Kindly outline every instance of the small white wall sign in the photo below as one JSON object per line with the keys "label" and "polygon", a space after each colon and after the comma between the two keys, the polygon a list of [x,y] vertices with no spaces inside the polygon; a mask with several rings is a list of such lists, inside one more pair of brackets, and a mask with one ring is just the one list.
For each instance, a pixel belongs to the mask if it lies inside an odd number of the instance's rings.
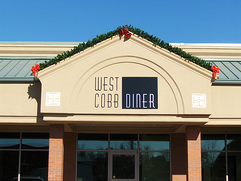
{"label": "small white wall sign", "polygon": [[60,92],[46,92],[46,106],[60,106]]}
{"label": "small white wall sign", "polygon": [[205,108],[207,107],[206,100],[206,94],[196,93],[197,94],[192,94],[192,107],[195,108]]}

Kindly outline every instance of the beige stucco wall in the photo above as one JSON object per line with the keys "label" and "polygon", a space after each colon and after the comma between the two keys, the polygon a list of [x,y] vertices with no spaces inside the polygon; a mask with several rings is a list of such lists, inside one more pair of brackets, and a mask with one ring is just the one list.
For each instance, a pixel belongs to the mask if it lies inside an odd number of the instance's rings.
{"label": "beige stucco wall", "polygon": [[[205,69],[183,59],[161,48],[155,46],[143,39],[133,36],[130,40],[121,39],[117,36],[78,54],[56,65],[47,68],[39,73],[39,78],[42,84],[42,96],[41,113],[48,113],[83,114],[144,114],[149,115],[153,114],[166,115],[183,115],[198,114],[207,115],[211,114],[211,79],[212,73]],[[118,108],[95,108],[94,104],[95,92],[95,77],[119,77],[118,85],[120,88],[117,93],[120,101],[122,100],[121,87],[121,77],[158,77],[159,102],[158,109],[134,109],[130,110],[126,109],[122,109],[121,102]],[[199,94],[197,93],[206,94],[207,106],[204,108],[192,108],[192,94]],[[47,106],[46,101],[46,97],[49,92],[60,93],[60,106]],[[105,91],[99,94],[105,93],[107,94],[112,92]]]}
{"label": "beige stucco wall", "polygon": [[[126,125],[133,125],[138,122],[144,131],[147,129],[152,130],[155,128],[145,126],[148,122],[156,126],[156,129],[169,131],[182,130],[182,125],[199,123],[204,126],[237,126],[241,125],[241,112],[239,109],[241,105],[241,90],[240,86],[225,85],[211,85],[211,73],[208,71],[158,47],[154,47],[151,43],[134,36],[128,40],[120,39],[116,37],[84,51],[54,66],[48,68],[40,72],[39,77],[41,82],[34,85],[27,83],[0,83],[0,120],[1,124],[32,124],[36,123],[43,124],[43,120],[50,123],[54,123],[58,121],[62,123],[70,123],[74,126],[69,128],[71,130],[78,126],[80,130],[89,130],[88,126],[83,126],[81,129],[79,124],[88,124],[85,122],[91,122],[96,124],[100,121],[103,126],[118,125],[124,121]],[[158,77],[159,103],[159,108],[155,110],[123,110],[120,105],[118,109],[98,109],[94,108],[94,96],[96,92],[94,88],[94,82],[96,77],[119,77],[119,87],[121,84],[121,77],[128,76]],[[34,45],[22,46],[19,45],[10,51],[11,46],[0,46],[0,56],[8,56],[12,55],[17,56],[53,56],[70,47],[59,46],[43,46],[39,47]],[[229,48],[207,47],[187,47],[183,49],[189,52],[199,55],[204,58],[240,58],[241,51],[240,47]],[[198,109],[192,107],[192,93],[202,93],[207,95],[207,108]],[[46,106],[46,92],[60,92],[61,106]],[[120,95],[119,100],[122,101],[121,89],[115,92]],[[225,55],[221,53],[225,48]]]}
{"label": "beige stucco wall", "polygon": [[209,122],[205,125],[210,125],[208,126],[215,125],[241,125],[241,86],[237,85],[216,85],[212,86],[212,113],[210,117]]}
{"label": "beige stucco wall", "polygon": [[32,123],[41,122],[41,115],[39,111],[40,110],[39,106],[40,98],[40,92],[41,90],[40,83],[31,84],[27,83],[1,83],[0,86],[0,98],[1,102],[0,107],[0,122],[3,123],[15,122],[16,123]]}

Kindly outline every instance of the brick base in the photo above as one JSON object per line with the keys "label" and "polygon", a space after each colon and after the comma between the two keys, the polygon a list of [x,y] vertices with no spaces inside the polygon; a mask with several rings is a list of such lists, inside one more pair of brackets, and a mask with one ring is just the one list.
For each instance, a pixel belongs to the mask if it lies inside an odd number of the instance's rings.
{"label": "brick base", "polygon": [[186,181],[187,179],[187,152],[186,135],[183,133],[174,133],[176,134],[171,134],[171,157],[172,163],[171,165],[172,181]]}
{"label": "brick base", "polygon": [[63,142],[64,134],[64,126],[62,125],[50,125],[49,147],[49,156],[48,175],[48,181],[63,181],[63,172],[64,154],[64,146]]}
{"label": "brick base", "polygon": [[77,134],[75,133],[65,133],[64,142],[64,181],[75,181],[76,179],[76,162],[77,158],[76,158],[77,140]]}
{"label": "brick base", "polygon": [[187,148],[188,167],[188,181],[201,181],[201,137],[200,126],[187,126],[186,129]]}

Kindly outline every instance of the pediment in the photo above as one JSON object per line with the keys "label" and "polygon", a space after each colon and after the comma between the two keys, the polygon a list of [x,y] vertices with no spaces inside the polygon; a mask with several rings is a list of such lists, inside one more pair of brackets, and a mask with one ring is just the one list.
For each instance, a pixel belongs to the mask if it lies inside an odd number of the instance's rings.
{"label": "pediment", "polygon": [[171,115],[210,114],[211,110],[211,83],[212,73],[204,68],[186,60],[175,54],[135,35],[128,39],[116,35],[67,59],[40,71],[38,77],[42,84],[41,101],[41,113],[66,114],[71,114],[75,115],[82,114],[119,114],[124,115],[128,114]]}

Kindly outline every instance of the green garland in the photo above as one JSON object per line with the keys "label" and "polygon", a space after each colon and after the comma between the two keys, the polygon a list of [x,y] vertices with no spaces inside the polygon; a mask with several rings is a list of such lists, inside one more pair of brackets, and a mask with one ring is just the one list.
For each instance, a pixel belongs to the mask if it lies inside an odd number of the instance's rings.
{"label": "green garland", "polygon": [[187,53],[180,48],[171,46],[169,43],[167,43],[160,39],[141,30],[130,25],[127,25],[123,26],[119,26],[116,30],[108,32],[109,33],[103,34],[102,34],[93,39],[83,43],[81,43],[77,46],[76,46],[70,51],[63,52],[62,54],[59,54],[54,58],[44,62],[45,63],[40,63],[40,70],[57,63],[82,51],[99,43],[107,39],[119,34],[119,29],[121,29],[128,28],[130,32],[131,32],[151,42],[155,45],[159,46],[168,50],[169,51],[174,53],[186,59],[187,60],[199,65],[209,70],[211,70],[212,64],[204,60]]}

